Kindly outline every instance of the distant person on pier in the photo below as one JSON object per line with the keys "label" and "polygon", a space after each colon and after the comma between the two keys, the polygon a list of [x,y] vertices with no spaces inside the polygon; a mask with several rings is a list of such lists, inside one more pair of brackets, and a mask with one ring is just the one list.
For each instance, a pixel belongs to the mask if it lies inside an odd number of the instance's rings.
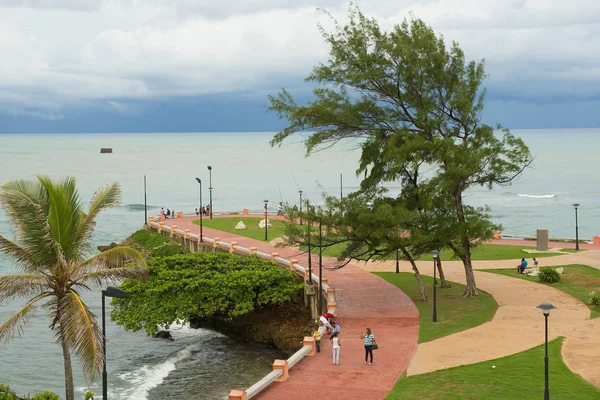
{"label": "distant person on pier", "polygon": [[166,217],[164,218],[169,218],[171,214],[171,213],[169,209],[167,209],[166,213]]}
{"label": "distant person on pier", "polygon": [[203,216],[206,215],[206,211],[205,207],[202,207],[201,212],[201,213]]}
{"label": "distant person on pier", "polygon": [[209,216],[211,215],[211,210],[210,205],[209,203],[206,207],[206,215]]}
{"label": "distant person on pier", "polygon": [[277,210],[277,214],[278,216],[282,215],[282,202],[279,202]]}
{"label": "distant person on pier", "polygon": [[199,216],[199,213],[198,208],[195,208],[196,217],[197,216]]}
{"label": "distant person on pier", "polygon": [[165,213],[164,208],[161,207],[159,214],[163,216],[164,217],[165,217]]}

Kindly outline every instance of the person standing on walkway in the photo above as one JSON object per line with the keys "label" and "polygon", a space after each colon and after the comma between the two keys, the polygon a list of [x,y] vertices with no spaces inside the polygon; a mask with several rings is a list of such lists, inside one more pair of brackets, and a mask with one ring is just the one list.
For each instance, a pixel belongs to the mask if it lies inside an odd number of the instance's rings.
{"label": "person standing on walkway", "polygon": [[337,332],[332,335],[332,339],[333,359],[333,365],[340,365],[339,358],[341,343],[339,338],[339,334]]}
{"label": "person standing on walkway", "polygon": [[362,335],[363,340],[364,338],[365,358],[365,364],[366,364],[368,360],[368,356],[370,355],[370,360],[369,364],[373,364],[373,350],[374,336],[372,333],[370,328],[366,328],[366,330]]}
{"label": "person standing on walkway", "polygon": [[313,337],[315,338],[316,350],[318,352],[320,352],[320,345],[321,335],[319,330],[318,327],[318,325],[313,333]]}
{"label": "person standing on walkway", "polygon": [[333,335],[336,334],[338,334],[338,336],[341,332],[341,328],[339,324],[334,320],[332,320],[331,323],[332,330],[331,331],[331,335],[330,339],[333,339]]}

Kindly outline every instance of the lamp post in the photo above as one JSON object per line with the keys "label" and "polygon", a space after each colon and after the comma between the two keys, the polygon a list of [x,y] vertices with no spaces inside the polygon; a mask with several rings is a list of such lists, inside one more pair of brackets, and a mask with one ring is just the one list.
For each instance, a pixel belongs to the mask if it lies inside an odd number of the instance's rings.
{"label": "lamp post", "polygon": [[542,309],[545,319],[545,356],[544,360],[545,364],[545,379],[544,396],[544,400],[550,400],[549,389],[549,380],[548,357],[548,319],[550,310],[557,308],[550,303],[544,302],[535,308]]}
{"label": "lamp post", "polygon": [[127,298],[127,293],[118,288],[114,287],[107,287],[107,289],[101,291],[102,295],[102,323],[103,345],[103,352],[104,356],[102,377],[103,393],[103,400],[107,400],[107,373],[106,366],[107,362],[106,351],[106,341],[105,318],[105,297]]}
{"label": "lamp post", "polygon": [[210,212],[210,216],[209,214],[211,221],[213,218],[213,210],[212,191],[212,168],[211,166],[207,166],[207,167],[209,171],[209,196]]}
{"label": "lamp post", "polygon": [[322,218],[323,217],[319,216],[319,291],[318,302],[319,300],[318,309],[318,314],[321,315],[322,313],[323,300],[322,297],[323,293],[322,282]]}
{"label": "lamp post", "polygon": [[264,205],[265,223],[265,241],[269,240],[268,239],[268,200],[264,200]]}
{"label": "lamp post", "polygon": [[303,223],[302,218],[302,197],[303,191],[301,190],[299,190],[300,204],[299,210],[300,212],[300,225],[304,224]]}
{"label": "lamp post", "polygon": [[573,206],[575,210],[575,215],[576,241],[576,250],[579,250],[578,231],[578,209],[580,205],[578,203],[574,203]]}
{"label": "lamp post", "polygon": [[146,175],[144,175],[144,202],[145,220],[144,225],[147,225],[148,221],[147,210],[147,190],[146,179]]}
{"label": "lamp post", "polygon": [[[199,195],[200,209],[199,207],[200,213],[200,222],[199,227],[200,225],[199,238],[199,243],[204,241],[203,240],[203,225],[202,204],[202,182],[200,178],[196,177],[195,179],[199,184]],[[200,252],[200,247],[198,244],[198,252]],[[212,208],[210,211],[212,212]]]}
{"label": "lamp post", "polygon": [[[308,269],[309,273],[308,284],[312,286],[312,267],[311,246],[311,240],[310,242],[311,237],[310,224],[310,219],[308,219],[307,222],[307,236],[308,256]],[[309,208],[308,203],[308,199],[307,202],[307,208]]]}
{"label": "lamp post", "polygon": [[436,277],[436,265],[437,259],[439,256],[439,251],[434,249],[431,253],[433,257],[434,276],[433,285],[433,322],[437,322],[437,307],[436,288],[437,284]]}
{"label": "lamp post", "polygon": [[340,174],[340,200],[344,199],[343,198],[343,174]]}

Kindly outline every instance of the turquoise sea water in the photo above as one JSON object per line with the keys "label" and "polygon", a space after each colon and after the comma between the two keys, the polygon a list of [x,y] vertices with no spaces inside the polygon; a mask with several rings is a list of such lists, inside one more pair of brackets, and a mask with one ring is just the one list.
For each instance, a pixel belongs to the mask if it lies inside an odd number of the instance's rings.
{"label": "turquoise sea water", "polygon": [[[47,174],[55,178],[70,175],[75,176],[84,199],[89,199],[95,189],[111,181],[119,181],[123,187],[122,205],[99,216],[94,241],[96,245],[119,241],[144,224],[144,197],[143,176],[147,175],[149,215],[156,215],[160,207],[192,212],[199,202],[197,176],[203,180],[203,205],[209,202],[209,175],[206,165],[212,165],[213,206],[215,212],[261,210],[263,200],[268,199],[275,209],[277,201],[297,202],[299,189],[304,191],[303,197],[319,203],[323,191],[339,196],[341,173],[344,193],[355,190],[360,182],[354,173],[359,155],[351,145],[329,149],[306,159],[299,139],[294,139],[279,148],[272,148],[267,144],[273,133],[180,134],[121,134],[9,135],[0,135],[0,183],[19,178],[32,178],[37,174]],[[109,399],[204,399],[223,398],[231,388],[245,387],[269,371],[273,359],[281,356],[275,351],[256,348],[235,342],[213,332],[176,327],[174,343],[148,338],[143,334],[127,332],[108,321]],[[534,164],[512,186],[491,191],[476,189],[468,194],[466,201],[475,205],[490,205],[494,220],[504,226],[504,232],[515,234],[534,234],[536,228],[548,228],[553,236],[574,237],[574,212],[571,205],[576,202],[581,204],[579,211],[580,236],[587,238],[600,234],[600,191],[597,182],[600,165],[596,150],[600,145],[600,130],[557,130],[515,131],[530,147],[536,158]],[[24,336],[8,344],[0,344],[0,382],[7,382],[21,393],[47,389],[62,393],[63,382],[61,353],[47,327],[48,321],[41,311],[28,325]],[[13,314],[23,302],[0,304],[0,322]],[[100,292],[96,291],[85,296],[95,314],[100,316]],[[90,387],[99,394],[99,384],[84,382],[76,365],[76,382],[81,390]],[[4,214],[0,213],[0,234],[11,237],[11,231]],[[9,260],[0,258],[0,275],[15,272]],[[100,147],[113,147],[114,154],[99,154]],[[391,192],[399,190],[391,184]]]}

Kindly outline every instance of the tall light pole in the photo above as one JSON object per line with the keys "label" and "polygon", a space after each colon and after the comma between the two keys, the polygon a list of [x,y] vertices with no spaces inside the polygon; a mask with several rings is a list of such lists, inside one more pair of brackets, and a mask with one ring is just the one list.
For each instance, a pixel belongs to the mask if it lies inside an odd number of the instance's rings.
{"label": "tall light pole", "polygon": [[575,214],[576,240],[576,250],[579,250],[578,231],[578,209],[580,205],[578,203],[574,203],[573,206],[575,210]]}
{"label": "tall light pole", "polygon": [[[308,219],[307,222],[307,226],[308,256],[308,263],[309,277],[308,284],[312,286],[312,266],[311,247],[311,243],[310,239],[311,239],[310,223],[310,219]],[[307,199],[307,210],[309,207],[308,203],[309,204]]]}
{"label": "tall light pole", "polygon": [[144,175],[144,204],[145,218],[144,225],[147,225],[148,221],[147,210],[147,190],[146,179],[146,175]]}
{"label": "tall light pole", "polygon": [[209,171],[209,194],[210,214],[210,218],[212,221],[213,217],[213,210],[212,191],[213,190],[212,183],[212,168],[211,166],[207,166],[207,167]]}
{"label": "tall light pole", "polygon": [[[202,182],[200,178],[196,177],[196,180],[199,184],[199,195],[200,209],[199,207],[200,213],[200,222],[199,227],[200,225],[199,236],[199,243],[204,241],[203,240],[203,225],[202,204]],[[200,246],[198,243],[198,252],[200,252]],[[212,208],[211,211],[212,213]]]}
{"label": "tall light pole", "polygon": [[268,202],[269,202],[268,200],[264,200],[264,205],[265,223],[265,241],[268,241]]}
{"label": "tall light pole", "polygon": [[343,174],[340,174],[340,200],[344,199],[343,198]]}
{"label": "tall light pole", "polygon": [[107,289],[101,291],[102,295],[102,323],[103,345],[103,352],[104,356],[102,377],[103,395],[103,400],[107,400],[107,373],[106,366],[107,362],[106,349],[106,339],[105,316],[105,297],[127,298],[127,293],[118,288],[114,287],[107,287]]}
{"label": "tall light pole", "polygon": [[303,223],[302,218],[302,197],[303,191],[301,190],[299,190],[300,204],[299,210],[300,214],[300,225],[304,224]]}
{"label": "tall light pole", "polygon": [[319,219],[319,291],[318,302],[319,300],[318,314],[321,315],[322,313],[323,300],[322,297],[323,293],[322,280],[322,218],[320,214]]}
{"label": "tall light pole", "polygon": [[544,302],[535,308],[542,309],[545,319],[545,356],[544,360],[545,364],[545,379],[544,396],[544,400],[550,400],[549,389],[549,378],[548,355],[548,319],[550,310],[557,308],[550,303]]}
{"label": "tall light pole", "polygon": [[437,307],[436,288],[437,284],[436,277],[436,265],[437,259],[439,256],[439,251],[434,249],[431,253],[433,257],[434,276],[433,285],[433,322],[437,322]]}

